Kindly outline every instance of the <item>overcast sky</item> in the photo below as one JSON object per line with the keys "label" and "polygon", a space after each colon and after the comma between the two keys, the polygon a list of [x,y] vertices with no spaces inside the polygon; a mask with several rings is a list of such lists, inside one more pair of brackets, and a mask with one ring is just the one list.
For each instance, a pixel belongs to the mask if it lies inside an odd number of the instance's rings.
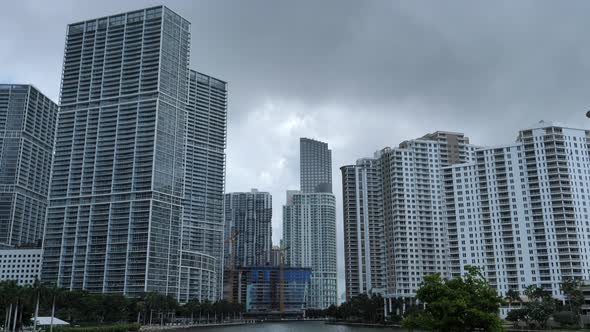
{"label": "overcast sky", "polygon": [[[333,151],[334,192],[338,202],[339,290],[344,289],[340,166],[353,163],[358,158],[371,155],[376,150],[436,130],[460,131],[467,134],[475,144],[493,145],[513,142],[518,130],[540,120],[556,120],[572,126],[588,128],[584,113],[590,106],[590,26],[588,1],[344,1],[275,1],[162,1],[192,23],[191,67],[229,82],[227,169],[227,191],[247,191],[253,187],[273,194],[273,242],[278,243],[282,233],[281,207],[285,200],[285,189],[298,189],[298,138],[304,136],[328,142]],[[59,94],[66,24],[158,4],[163,2],[110,0],[92,1],[34,1],[20,0],[3,2],[0,18],[0,82],[31,83],[56,101]]]}

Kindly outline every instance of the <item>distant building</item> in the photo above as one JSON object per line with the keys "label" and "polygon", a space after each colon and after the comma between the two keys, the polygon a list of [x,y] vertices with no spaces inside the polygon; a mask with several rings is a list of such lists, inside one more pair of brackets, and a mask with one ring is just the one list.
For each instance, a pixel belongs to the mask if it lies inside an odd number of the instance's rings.
{"label": "distant building", "polygon": [[323,309],[333,304],[337,304],[337,271],[335,198],[332,193],[331,166],[331,151],[326,143],[304,138],[300,139],[301,162],[301,170],[300,179],[302,191],[287,191],[286,204],[283,208],[283,240],[285,248],[285,262],[287,266],[296,267],[310,267],[312,271],[311,281],[307,307]]}
{"label": "distant building", "polygon": [[279,246],[273,246],[271,250],[271,261],[270,265],[273,266],[280,266],[281,262],[281,254],[282,256],[281,250]]}
{"label": "distant building", "polygon": [[0,84],[0,244],[12,247],[39,242],[43,237],[48,202],[49,184],[58,108],[56,104],[31,85],[18,85]]}
{"label": "distant building", "polygon": [[377,153],[376,158],[369,158],[359,159],[355,165],[341,167],[342,176],[344,237],[346,300],[363,293],[385,293],[385,250],[381,170]]}
{"label": "distant building", "polygon": [[332,193],[332,155],[327,143],[307,138],[300,138],[300,188],[303,193],[314,193],[319,192]]}
{"label": "distant building", "polygon": [[249,315],[262,316],[271,316],[276,315],[302,317],[306,306],[306,302],[309,295],[309,291],[311,276],[311,269],[305,268],[286,267],[282,269],[278,267],[270,266],[243,267],[237,270],[235,283],[236,287],[234,302],[241,303],[245,305],[246,310]]}
{"label": "distant building", "polygon": [[241,192],[227,193],[225,196],[225,238],[228,239],[235,233],[236,237],[235,245],[228,241],[225,242],[225,268],[228,269],[233,262],[233,267],[254,266],[264,266],[269,264],[271,260],[272,236],[272,196],[267,192],[260,192],[256,189],[253,189],[249,192]]}
{"label": "distant building", "polygon": [[0,281],[12,280],[16,281],[19,285],[32,285],[40,278],[42,261],[42,249],[0,249]]}

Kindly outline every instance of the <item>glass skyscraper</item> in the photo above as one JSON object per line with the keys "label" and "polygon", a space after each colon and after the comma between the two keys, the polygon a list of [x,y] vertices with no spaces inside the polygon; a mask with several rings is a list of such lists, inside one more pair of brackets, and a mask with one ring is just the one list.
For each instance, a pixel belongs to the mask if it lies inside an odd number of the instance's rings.
{"label": "glass skyscraper", "polygon": [[310,192],[308,193],[321,192],[332,193],[332,155],[327,143],[307,138],[300,138],[300,188],[302,192]]}
{"label": "glass skyscraper", "polygon": [[[233,263],[234,268],[249,266],[264,266],[269,264],[271,260],[272,238],[272,197],[270,193],[266,192],[260,192],[253,188],[250,192],[239,192],[229,193],[225,195],[225,237],[229,238],[233,232],[237,232],[237,238],[234,248],[228,240],[225,245],[225,270],[229,269]],[[232,255],[234,258],[232,263],[231,261]]]}
{"label": "glass skyscraper", "polygon": [[227,104],[227,83],[207,75],[190,70],[189,97],[187,108],[187,131],[185,185],[182,241],[181,282],[179,300],[184,302],[194,298],[201,300],[216,300],[222,297],[223,269],[224,220],[224,189]]}
{"label": "glass skyscraper", "polygon": [[31,85],[10,85],[0,84],[0,246],[17,246],[39,242],[43,236],[43,230],[46,211],[55,130],[58,108],[56,104]]}
{"label": "glass skyscraper", "polygon": [[179,291],[181,235],[184,192],[184,162],[186,151],[187,107],[189,86],[189,67],[190,23],[164,6],[160,6],[72,24],[67,28],[59,117],[44,248],[42,279],[68,289],[86,289],[93,292],[120,293],[132,296],[151,291],[177,296]]}

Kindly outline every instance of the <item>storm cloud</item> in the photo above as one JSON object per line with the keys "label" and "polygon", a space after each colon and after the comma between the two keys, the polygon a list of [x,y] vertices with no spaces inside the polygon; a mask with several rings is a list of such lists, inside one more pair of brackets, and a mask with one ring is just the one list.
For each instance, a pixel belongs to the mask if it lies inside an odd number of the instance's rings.
{"label": "storm cloud", "polygon": [[[298,138],[304,136],[326,141],[333,150],[334,189],[338,202],[339,290],[343,291],[342,219],[340,166],[353,163],[357,158],[371,155],[376,150],[438,129],[465,132],[476,145],[511,143],[519,129],[541,120],[556,120],[572,126],[588,128],[584,114],[590,103],[590,19],[590,1],[344,1],[340,0],[326,1],[186,1],[162,2],[192,23],[191,67],[229,82],[228,144],[227,151],[227,191],[246,191],[253,187],[273,194],[273,241],[278,244],[282,231],[282,206],[285,200],[285,189],[298,189]],[[23,1],[4,2],[0,14],[0,82],[32,83],[57,102],[59,92],[66,24],[158,4],[154,1]]]}

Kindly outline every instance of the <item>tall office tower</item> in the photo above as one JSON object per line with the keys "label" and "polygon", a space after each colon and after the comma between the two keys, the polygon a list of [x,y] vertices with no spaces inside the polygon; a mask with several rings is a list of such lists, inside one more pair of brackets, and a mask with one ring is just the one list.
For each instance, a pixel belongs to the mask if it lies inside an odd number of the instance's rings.
{"label": "tall office tower", "polygon": [[243,192],[227,193],[225,196],[225,230],[226,238],[230,238],[234,233],[236,236],[235,246],[230,241],[226,241],[225,250],[225,269],[229,269],[231,264],[233,263],[234,268],[252,266],[264,266],[270,264],[271,260],[272,246],[272,198],[269,192],[260,192],[254,188],[249,192]]}
{"label": "tall office tower", "polygon": [[385,289],[385,246],[383,216],[382,187],[381,171],[378,157],[359,159],[355,165],[344,166],[340,168],[342,173],[345,263],[346,293],[346,299],[350,300],[354,296],[364,293],[383,293]]}
{"label": "tall office tower", "polygon": [[474,147],[469,144],[469,140],[463,134],[439,131],[413,140],[402,142],[398,148],[387,148],[381,151],[379,162],[381,168],[383,191],[383,211],[385,235],[387,279],[386,296],[390,298],[413,297],[425,275],[439,273],[444,276],[448,275],[447,265],[446,222],[444,215],[445,205],[442,176],[442,167],[457,163],[470,161]]}
{"label": "tall office tower", "polygon": [[590,194],[590,165],[589,154],[590,132],[542,122],[537,125],[520,131],[516,144],[475,150],[476,160],[470,163],[444,168],[450,255],[451,275],[463,274],[466,264],[480,267],[492,285],[503,295],[510,289],[522,292],[528,285],[535,284],[551,292],[554,297],[562,298],[560,283],[564,278],[590,279],[590,254],[586,249],[590,244],[588,201]]}
{"label": "tall office tower", "polygon": [[224,232],[223,206],[225,177],[225,160],[227,105],[227,82],[191,70],[189,80],[189,95],[187,111],[187,128],[184,205],[183,218],[181,272],[180,292],[178,298],[182,303],[195,298],[201,300],[207,299],[214,301],[221,298],[223,275],[223,254]]}
{"label": "tall office tower", "polygon": [[11,247],[38,242],[42,239],[48,196],[52,156],[55,137],[55,127],[57,119],[57,105],[31,85],[1,85],[0,87],[0,246],[6,246]]}
{"label": "tall office tower", "polygon": [[331,150],[327,149],[329,144],[308,138],[300,138],[300,188],[303,193],[321,192],[332,193],[332,163]]}
{"label": "tall office tower", "polygon": [[189,72],[190,23],[166,7],[160,6],[68,25],[67,31],[58,125],[46,230],[42,279],[67,289],[85,289],[93,292],[120,293],[133,296],[152,291],[177,296],[179,288],[179,271],[184,174],[185,141]]}
{"label": "tall office tower", "polygon": [[331,191],[331,153],[326,143],[304,138],[300,139],[301,162],[301,168],[300,172],[302,191],[287,191],[287,204],[283,208],[283,239],[286,249],[285,261],[288,266],[297,267],[311,267],[312,271],[310,288],[307,305],[308,308],[324,308],[337,303],[336,230],[335,198]]}

